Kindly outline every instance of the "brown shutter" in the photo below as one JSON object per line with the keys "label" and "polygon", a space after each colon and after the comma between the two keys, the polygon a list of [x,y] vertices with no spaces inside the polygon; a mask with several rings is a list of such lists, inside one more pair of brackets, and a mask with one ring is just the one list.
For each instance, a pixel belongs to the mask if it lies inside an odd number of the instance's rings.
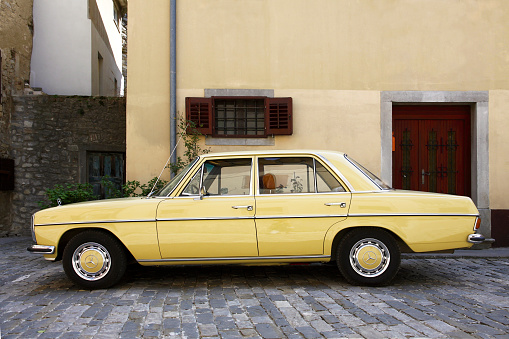
{"label": "brown shutter", "polygon": [[14,160],[12,159],[8,159],[0,158],[0,191],[13,190],[14,188]]}
{"label": "brown shutter", "polygon": [[293,132],[293,126],[292,97],[286,98],[266,98],[265,122],[266,134],[269,135],[291,135]]}
{"label": "brown shutter", "polygon": [[[186,99],[186,120],[194,122],[198,131],[199,132],[205,135],[211,135],[213,131],[213,121],[212,98],[188,97]],[[188,128],[188,134],[190,131]]]}

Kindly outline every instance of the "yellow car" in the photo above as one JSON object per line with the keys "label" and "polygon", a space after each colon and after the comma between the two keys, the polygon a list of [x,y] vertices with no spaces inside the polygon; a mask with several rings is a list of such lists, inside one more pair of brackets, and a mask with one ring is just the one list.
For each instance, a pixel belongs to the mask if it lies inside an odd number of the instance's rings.
{"label": "yellow car", "polygon": [[434,252],[469,247],[484,240],[483,236],[476,233],[480,224],[479,212],[469,197],[391,189],[370,172],[345,154],[331,151],[268,151],[262,152],[218,153],[200,156],[178,174],[160,191],[147,197],[104,200],[66,205],[39,211],[32,218],[32,231],[35,244],[27,249],[32,252],[43,254],[48,261],[62,260],[65,272],[72,281],[86,288],[107,288],[122,279],[128,262],[133,259],[142,265],[217,264],[273,264],[304,262],[335,262],[347,281],[354,284],[383,285],[391,281],[399,270],[401,252]]}

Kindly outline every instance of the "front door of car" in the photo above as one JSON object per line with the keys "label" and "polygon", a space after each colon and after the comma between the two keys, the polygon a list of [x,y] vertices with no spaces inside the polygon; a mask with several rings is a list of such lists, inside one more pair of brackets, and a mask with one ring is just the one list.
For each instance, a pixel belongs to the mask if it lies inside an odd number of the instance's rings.
{"label": "front door of car", "polygon": [[256,225],[258,233],[259,250],[260,256],[297,256],[320,255],[324,253],[323,245],[326,232],[333,225],[346,219],[351,199],[351,194],[345,190],[343,185],[330,170],[317,159],[310,157],[272,157],[258,158],[258,189],[256,197]]}
{"label": "front door of car", "polygon": [[159,205],[157,213],[157,226],[161,255],[163,259],[178,258],[216,258],[221,259],[225,258],[258,256],[256,232],[254,220],[255,204],[253,193],[252,174],[252,158],[242,158],[240,159],[218,159],[205,162],[188,183],[182,184],[185,186],[179,196],[166,199]]}

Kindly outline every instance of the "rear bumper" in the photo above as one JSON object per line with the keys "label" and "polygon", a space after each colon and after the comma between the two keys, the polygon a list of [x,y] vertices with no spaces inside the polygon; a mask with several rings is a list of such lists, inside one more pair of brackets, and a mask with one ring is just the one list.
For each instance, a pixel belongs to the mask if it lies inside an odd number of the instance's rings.
{"label": "rear bumper", "polygon": [[478,244],[479,244],[485,241],[485,237],[481,234],[469,234],[467,240],[469,243]]}
{"label": "rear bumper", "polygon": [[55,252],[55,246],[40,245],[34,244],[27,248],[27,251],[38,254],[54,254]]}

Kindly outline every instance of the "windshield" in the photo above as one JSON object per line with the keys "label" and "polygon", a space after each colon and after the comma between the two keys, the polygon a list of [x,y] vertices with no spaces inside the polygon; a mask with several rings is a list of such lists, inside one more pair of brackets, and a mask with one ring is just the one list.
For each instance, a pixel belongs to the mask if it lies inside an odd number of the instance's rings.
{"label": "windshield", "polygon": [[158,192],[153,195],[155,196],[167,196],[172,193],[172,192],[182,179],[198,160],[198,156],[197,158],[185,167],[165,186],[159,191]]}
{"label": "windshield", "polygon": [[367,176],[378,186],[382,189],[385,190],[389,190],[393,188],[391,187],[363,166],[353,159],[345,155],[345,158],[348,160],[362,172]]}

